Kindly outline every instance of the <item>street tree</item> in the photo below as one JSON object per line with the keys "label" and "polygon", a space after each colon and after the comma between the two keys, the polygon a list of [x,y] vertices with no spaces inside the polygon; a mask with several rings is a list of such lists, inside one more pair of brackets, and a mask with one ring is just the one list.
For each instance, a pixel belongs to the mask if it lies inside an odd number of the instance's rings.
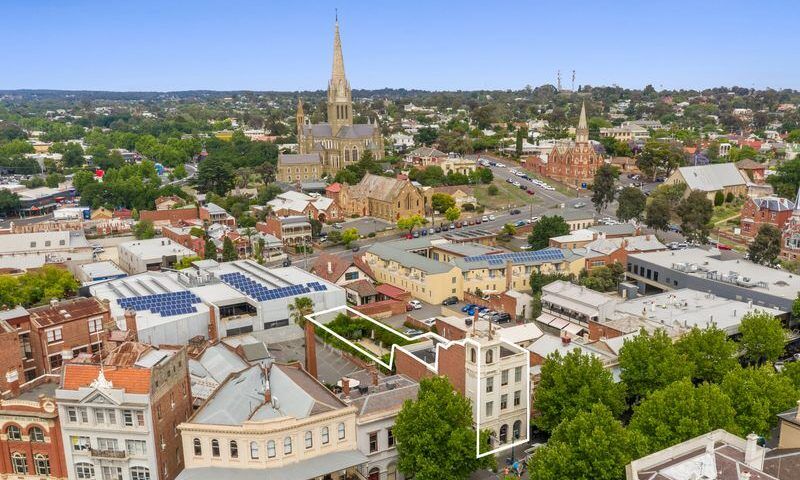
{"label": "street tree", "polygon": [[651,199],[647,205],[645,211],[645,223],[648,227],[656,230],[665,231],[669,228],[671,217],[671,205],[667,199],[663,197],[657,197]]}
{"label": "street tree", "polygon": [[18,194],[10,191],[6,189],[0,189],[0,213],[5,215],[9,215],[15,212],[20,208],[21,204],[20,199]]}
{"label": "street tree", "polygon": [[349,248],[353,242],[359,239],[359,234],[357,228],[348,228],[343,231],[341,237],[341,241],[343,245],[347,248]]}
{"label": "street tree", "polygon": [[407,217],[402,217],[397,220],[397,225],[398,229],[407,231],[410,233],[412,233],[415,227],[416,228],[426,224],[427,220],[420,215],[415,214]]}
{"label": "street tree", "polygon": [[556,427],[546,445],[536,451],[528,462],[529,480],[549,480],[567,478],[574,480],[616,480],[624,477],[625,466],[633,460],[646,454],[644,438],[637,432],[627,430],[606,406],[598,403],[593,405],[590,410],[577,413],[574,417],[567,418]]}
{"label": "street tree", "polygon": [[765,223],[761,225],[755,238],[750,244],[748,248],[749,258],[753,262],[764,265],[774,265],[777,261],[781,249],[782,235],[780,230],[772,224]]}
{"label": "street tree", "polygon": [[713,213],[713,205],[704,192],[700,191],[693,191],[678,205],[676,212],[681,219],[681,228],[685,237],[691,241],[703,244],[707,243],[711,228],[711,220]]}
{"label": "street tree", "polygon": [[648,451],[654,452],[720,428],[735,434],[740,432],[734,420],[735,412],[730,398],[722,391],[718,385],[705,383],[696,388],[689,379],[683,379],[653,392],[634,408],[634,412],[628,427],[640,433],[647,439]]}
{"label": "street tree", "polygon": [[780,356],[784,350],[787,333],[779,319],[765,311],[759,310],[746,314],[742,319],[739,329],[741,336],[740,344],[744,352],[744,356],[750,363],[760,365],[766,362],[775,362]]}
{"label": "street tree", "polygon": [[531,233],[528,238],[528,243],[535,249],[542,249],[549,246],[549,239],[553,237],[569,234],[570,230],[569,226],[561,216],[543,216],[534,226]]}
{"label": "street tree", "polygon": [[778,418],[777,414],[790,408],[797,402],[798,392],[789,377],[778,374],[770,364],[759,367],[738,367],[730,371],[724,378],[720,386],[722,390],[729,398],[734,399],[733,406],[736,411],[735,420],[742,432],[754,432],[760,436],[769,437],[770,430],[777,425]]}
{"label": "street tree", "polygon": [[680,379],[690,378],[692,371],[692,366],[676,349],[671,339],[664,329],[657,329],[652,335],[642,327],[638,335],[625,340],[619,355],[619,363],[621,370],[620,379],[625,383],[628,395],[637,400]]}
{"label": "street tree", "polygon": [[615,383],[610,372],[598,358],[588,355],[584,355],[577,348],[563,356],[557,352],[549,355],[542,366],[539,383],[536,387],[536,408],[542,414],[534,419],[534,423],[543,430],[552,432],[565,418],[572,418],[580,412],[590,410],[595,403],[603,403],[616,416],[622,413],[625,408],[624,384]]}
{"label": "street tree", "polygon": [[203,192],[213,192],[221,196],[225,196],[229,190],[233,187],[234,179],[233,167],[221,158],[211,155],[201,162],[197,171],[196,182],[199,189]]}
{"label": "street tree", "polygon": [[473,471],[489,466],[494,461],[491,455],[478,459],[476,457],[477,432],[472,427],[472,408],[469,401],[455,391],[446,377],[434,377],[421,380],[416,400],[406,400],[397,416],[392,432],[397,442],[398,468],[407,477],[412,477],[418,480],[466,480]]}
{"label": "street tree", "polygon": [[616,194],[616,190],[615,183],[619,176],[619,172],[616,167],[609,164],[605,164],[597,169],[592,187],[593,191],[592,200],[596,210],[599,213],[615,200]]}
{"label": "street tree", "polygon": [[448,210],[448,209],[456,206],[456,202],[451,195],[444,193],[434,193],[431,198],[431,206],[433,210],[442,213]]}
{"label": "street tree", "polygon": [[706,328],[701,329],[696,326],[676,342],[675,347],[678,353],[684,357],[693,366],[692,377],[693,381],[697,384],[704,382],[719,383],[728,372],[738,366],[737,355],[738,348],[735,342],[729,339],[727,333],[713,325]]}
{"label": "street tree", "polygon": [[461,215],[461,210],[457,207],[454,206],[449,208],[445,211],[445,217],[448,221],[452,222],[459,219]]}
{"label": "street tree", "polygon": [[640,221],[645,210],[647,198],[640,189],[633,187],[625,187],[620,193],[618,199],[618,206],[616,214],[619,220],[623,222],[633,219]]}
{"label": "street tree", "polygon": [[593,268],[586,276],[581,279],[581,284],[586,287],[599,292],[607,292],[616,291],[620,283],[624,278],[624,268],[621,263],[615,262],[610,265],[597,267]]}

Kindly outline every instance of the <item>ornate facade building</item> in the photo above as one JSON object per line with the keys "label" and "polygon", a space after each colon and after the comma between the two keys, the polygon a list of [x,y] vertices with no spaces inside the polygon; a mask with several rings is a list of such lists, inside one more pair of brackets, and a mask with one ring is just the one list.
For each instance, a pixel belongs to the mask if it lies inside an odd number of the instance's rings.
{"label": "ornate facade building", "polygon": [[797,198],[794,205],[794,209],[791,216],[785,224],[783,231],[782,238],[781,258],[794,261],[800,259],[800,189],[798,189]]}
{"label": "ornate facade building", "polygon": [[298,155],[281,155],[278,164],[278,179],[286,182],[309,179],[311,172],[319,172],[318,177],[334,174],[346,166],[355,163],[366,151],[370,151],[375,159],[383,159],[384,145],[379,125],[370,121],[366,124],[353,124],[354,115],[351,88],[345,74],[338,20],[335,26],[332,76],[328,84],[327,123],[312,124],[304,113],[302,101],[299,101],[296,115],[297,125]]}
{"label": "ornate facade building", "polygon": [[346,216],[371,216],[394,222],[400,218],[415,215],[424,215],[425,200],[421,192],[408,179],[399,179],[370,174],[366,174],[360,182],[353,186],[342,184],[337,198]]}
{"label": "ornate facade building", "polygon": [[573,144],[562,147],[557,147],[553,149],[548,158],[546,169],[546,176],[570,186],[579,187],[592,183],[596,171],[603,163],[603,157],[596,152],[589,141],[588,127],[586,117],[585,104],[583,104],[576,132],[576,138]]}

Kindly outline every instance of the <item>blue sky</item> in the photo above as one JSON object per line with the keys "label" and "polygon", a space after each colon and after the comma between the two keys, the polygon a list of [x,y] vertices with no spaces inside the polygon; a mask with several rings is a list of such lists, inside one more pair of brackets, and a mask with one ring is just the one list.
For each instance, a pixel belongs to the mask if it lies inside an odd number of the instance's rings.
{"label": "blue sky", "polygon": [[170,0],[4,0],[0,5],[3,18],[0,39],[0,89],[37,88],[111,90],[301,90],[325,88],[330,73],[334,8],[338,7],[347,74],[354,88],[404,87],[436,90],[517,88],[554,82],[559,68],[566,86],[574,68],[577,84],[610,85],[639,88],[649,83],[658,88],[699,88],[737,85],[747,87],[800,88],[800,7],[796,2],[779,0],[759,2],[704,0],[649,1],[645,0],[499,1],[374,0],[370,1]]}

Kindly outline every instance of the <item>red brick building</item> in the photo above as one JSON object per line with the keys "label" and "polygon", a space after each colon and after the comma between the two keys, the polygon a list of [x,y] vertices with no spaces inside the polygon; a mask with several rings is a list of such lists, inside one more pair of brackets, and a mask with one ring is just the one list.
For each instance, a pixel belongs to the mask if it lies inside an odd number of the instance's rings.
{"label": "red brick building", "polygon": [[546,175],[553,179],[574,187],[580,187],[584,184],[591,184],[597,169],[602,166],[604,162],[602,156],[596,152],[589,141],[589,136],[584,103],[582,106],[579,123],[576,132],[576,139],[574,144],[563,149],[558,147],[554,148],[548,157],[546,168]]}
{"label": "red brick building", "polygon": [[794,209],[795,205],[792,201],[781,197],[769,196],[770,197],[751,198],[747,198],[741,210],[740,224],[741,228],[741,235],[746,237],[753,238],[757,235],[758,231],[763,224],[770,224],[782,231],[791,217]]}
{"label": "red brick building", "polygon": [[791,216],[786,222],[782,234],[781,258],[788,260],[796,260],[800,259],[800,203],[800,189],[798,189],[798,194],[795,203],[795,208]]}
{"label": "red brick building", "polygon": [[[111,317],[109,307],[96,298],[81,298],[62,301],[53,301],[47,305],[26,310],[20,307],[0,312],[0,370],[7,372],[16,369],[19,373],[21,382],[26,382],[46,374],[58,373],[65,359],[72,359],[83,353],[96,353],[107,340],[109,331],[116,328],[116,324]],[[0,387],[7,388],[3,379],[0,379]]]}
{"label": "red brick building", "polygon": [[0,474],[0,478],[32,478],[67,479],[67,473],[64,455],[64,448],[54,393],[58,385],[59,376],[42,376],[30,382],[20,385],[18,372],[14,370],[5,372],[3,380],[11,384],[11,388],[0,400]]}
{"label": "red brick building", "polygon": [[181,245],[194,251],[203,259],[205,255],[205,239],[191,235],[191,231],[192,227],[178,226],[166,226],[162,228],[162,235]]}

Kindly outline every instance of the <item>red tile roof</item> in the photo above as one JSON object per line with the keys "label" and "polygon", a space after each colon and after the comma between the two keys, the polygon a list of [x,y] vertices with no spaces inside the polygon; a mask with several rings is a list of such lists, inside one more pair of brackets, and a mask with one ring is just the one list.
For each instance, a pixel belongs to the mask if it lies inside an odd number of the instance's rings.
{"label": "red tile roof", "polygon": [[[330,282],[336,282],[352,264],[339,256],[327,253],[322,253],[317,259],[311,271],[318,276]],[[328,265],[330,262],[330,270],[329,272]]]}
{"label": "red tile roof", "polygon": [[[120,367],[104,367],[104,375],[107,380],[111,382],[114,388],[123,388],[127,393],[140,394],[146,394],[150,393],[151,378],[151,373],[149,369],[142,368]],[[77,390],[82,387],[88,387],[98,376],[100,372],[100,365],[68,364],[64,366],[61,388],[67,390]]]}
{"label": "red tile roof", "polygon": [[376,287],[376,290],[380,293],[390,298],[394,299],[401,298],[406,292],[399,288],[392,285],[386,284],[381,284]]}
{"label": "red tile roof", "polygon": [[326,187],[326,192],[335,193],[337,193],[341,191],[342,186],[340,183],[336,182]]}

